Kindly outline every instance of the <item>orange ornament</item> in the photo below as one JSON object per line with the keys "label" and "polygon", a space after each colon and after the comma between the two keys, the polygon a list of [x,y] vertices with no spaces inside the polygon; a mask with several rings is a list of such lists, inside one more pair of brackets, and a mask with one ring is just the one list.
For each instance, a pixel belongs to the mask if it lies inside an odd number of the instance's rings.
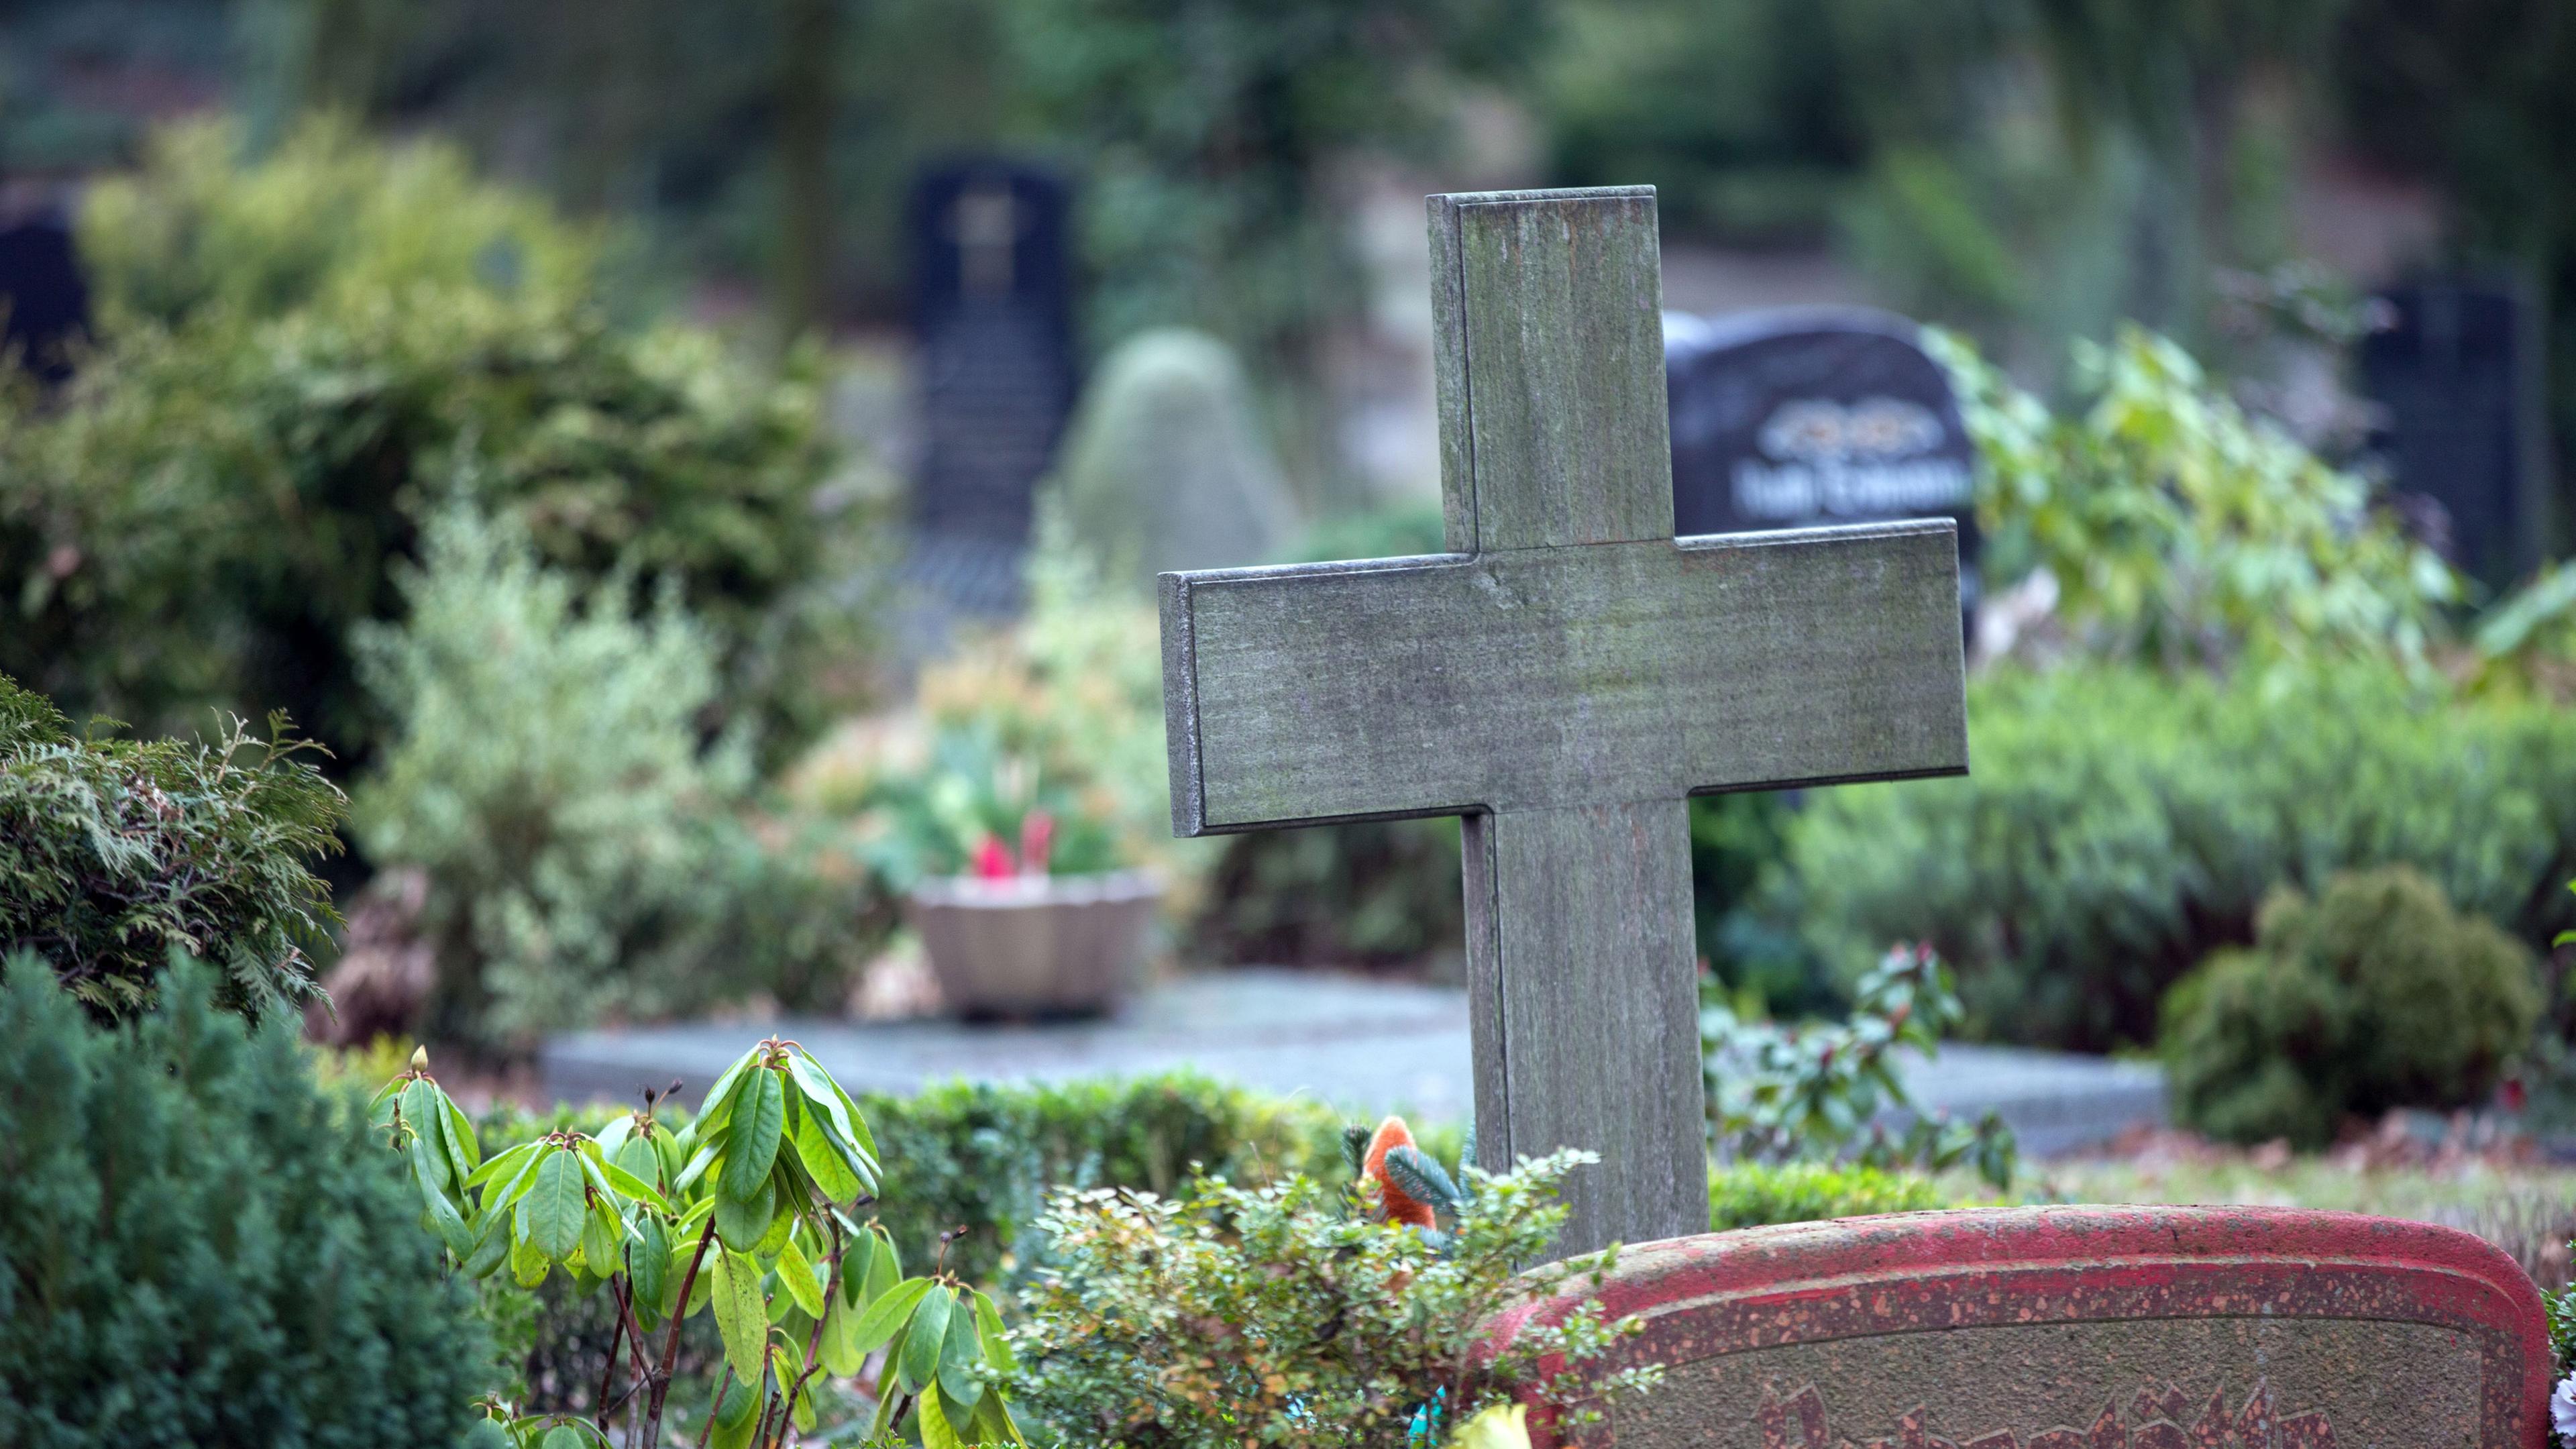
{"label": "orange ornament", "polygon": [[1364,1156],[1363,1174],[1365,1179],[1374,1184],[1385,1220],[1432,1228],[1435,1223],[1434,1209],[1404,1193],[1386,1174],[1385,1157],[1394,1147],[1415,1145],[1409,1129],[1400,1116],[1389,1116],[1383,1120],[1371,1138]]}

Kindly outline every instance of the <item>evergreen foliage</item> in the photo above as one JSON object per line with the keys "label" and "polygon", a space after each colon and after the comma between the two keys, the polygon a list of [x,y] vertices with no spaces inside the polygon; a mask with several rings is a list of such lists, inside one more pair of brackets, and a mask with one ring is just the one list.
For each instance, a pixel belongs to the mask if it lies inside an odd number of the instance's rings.
{"label": "evergreen foliage", "polygon": [[1151,1449],[1230,1449],[1248,1442],[1317,1448],[1392,1443],[1412,1432],[1438,1443],[1447,1418],[1463,1419],[1516,1391],[1565,1407],[1569,1427],[1597,1419],[1606,1396],[1650,1388],[1661,1376],[1655,1367],[1605,1373],[1592,1361],[1643,1325],[1635,1319],[1608,1322],[1595,1302],[1558,1325],[1528,1325],[1495,1356],[1474,1352],[1494,1315],[1526,1297],[1599,1281],[1616,1254],[1516,1271],[1542,1256],[1566,1216],[1555,1189],[1589,1154],[1563,1151],[1495,1177],[1468,1168],[1453,1231],[1438,1237],[1402,1223],[1369,1220],[1357,1194],[1337,1194],[1300,1175],[1257,1190],[1199,1178],[1175,1198],[1105,1190],[1059,1193],[1040,1222],[1055,1255],[1024,1299],[1026,1323],[1012,1335],[1021,1366],[1012,1381],[1027,1416],[1063,1442]]}
{"label": "evergreen foliage", "polygon": [[1840,1217],[1914,1211],[1968,1205],[1953,1200],[1934,1179],[1914,1173],[1847,1163],[1805,1161],[1780,1163],[1735,1162],[1711,1172],[1711,1232],[1775,1224],[1826,1220]]}
{"label": "evergreen foliage", "polygon": [[20,954],[0,985],[0,1441],[19,1449],[78,1449],[105,1444],[201,1449],[373,1449],[464,1444],[488,1355],[468,1290],[441,1270],[435,1241],[418,1228],[419,1204],[383,1147],[370,1142],[356,1102],[315,1087],[288,1024],[251,1028],[215,1008],[215,973],[178,960],[155,1011],[121,1028],[96,1029],[30,956]]}
{"label": "evergreen foliage", "polygon": [[523,523],[552,560],[598,578],[621,566],[674,575],[721,642],[728,693],[784,734],[809,726],[847,668],[833,618],[813,591],[848,531],[831,525],[823,482],[831,460],[815,359],[800,356],[779,374],[746,365],[709,333],[678,325],[624,327],[613,315],[595,241],[526,198],[473,181],[453,154],[433,145],[386,146],[320,122],[251,163],[234,128],[205,122],[167,134],[135,176],[100,188],[83,218],[84,245],[99,258],[103,305],[96,344],[61,397],[0,396],[0,575],[16,613],[0,637],[0,666],[79,713],[104,710],[158,729],[212,704],[247,713],[282,705],[354,769],[385,723],[362,707],[349,650],[352,626],[398,615],[390,565],[414,552],[422,516],[456,486]]}
{"label": "evergreen foliage", "polygon": [[2410,684],[2386,666],[2356,664],[2242,674],[2224,681],[2103,667],[1993,672],[1970,685],[1971,777],[1850,787],[1812,794],[1787,831],[1786,861],[1765,881],[1763,913],[1803,940],[1813,969],[1837,981],[1888,939],[1925,939],[1954,967],[1971,1036],[2091,1050],[2151,1043],[2164,990],[2218,948],[2252,942],[2259,903],[2275,885],[2314,889],[2336,871],[2402,863],[2421,871],[2457,909],[2533,941],[2570,922],[2559,883],[2576,871],[2576,716],[2520,698],[2469,698]]}
{"label": "evergreen foliage", "polygon": [[418,865],[431,882],[424,930],[439,954],[439,984],[431,1015],[440,1032],[503,1048],[614,1010],[640,1016],[688,1010],[730,994],[766,988],[800,1008],[834,1004],[890,921],[884,901],[829,833],[763,838],[747,817],[754,770],[737,736],[702,746],[701,727],[722,688],[715,643],[669,590],[639,611],[622,576],[588,588],[568,571],[546,565],[516,522],[487,520],[460,503],[430,521],[423,565],[395,572],[410,617],[403,626],[368,625],[359,634],[360,673],[396,731],[356,798],[358,837],[379,865]]}
{"label": "evergreen foliage", "polygon": [[333,913],[327,886],[311,872],[316,860],[335,849],[345,803],[273,715],[265,741],[236,720],[210,742],[120,739],[97,732],[78,737],[50,702],[0,674],[0,955],[19,953],[19,972],[48,969],[90,1011],[105,1018],[128,1014],[150,1003],[172,949],[201,955],[221,968],[216,997],[225,1008],[255,1016],[317,996],[309,953],[328,945]]}
{"label": "evergreen foliage", "polygon": [[2305,1148],[2328,1144],[2347,1115],[2373,1116],[2395,1107],[2448,1108],[2478,1104],[2525,1046],[2541,1008],[2541,989],[2531,951],[2486,921],[2455,915],[2437,887],[2411,868],[2393,867],[2333,876],[2313,899],[2285,889],[2265,903],[2253,948],[2221,951],[2168,993],[2162,1041],[2178,1119],[2223,1139],[2248,1143],[2282,1136]]}

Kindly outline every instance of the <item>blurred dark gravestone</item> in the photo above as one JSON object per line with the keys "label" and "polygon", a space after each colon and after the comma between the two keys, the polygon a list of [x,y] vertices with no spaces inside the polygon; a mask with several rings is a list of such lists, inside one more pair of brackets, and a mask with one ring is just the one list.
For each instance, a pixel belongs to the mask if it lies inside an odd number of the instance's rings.
{"label": "blurred dark gravestone", "polygon": [[2458,567],[2500,590],[2540,564],[2545,532],[2538,318],[2524,297],[2508,289],[2448,279],[2427,279],[2384,293],[2394,324],[2365,338],[2360,350],[2364,393],[2385,412],[2371,442],[2401,495],[2412,495],[2419,527]]}
{"label": "blurred dark gravestone", "polygon": [[5,313],[5,326],[0,326],[0,349],[40,380],[52,385],[69,377],[71,366],[66,346],[89,327],[89,294],[78,264],[71,233],[58,212],[48,209],[14,219],[0,218],[0,313]]}
{"label": "blurred dark gravestone", "polygon": [[1897,315],[1860,308],[1789,308],[1743,313],[1715,320],[1667,313],[1665,349],[1676,533],[1686,536],[1941,516],[1957,519],[1963,610],[1974,606],[1978,544],[1972,509],[1973,445],[1966,433],[1947,375],[1918,345],[1919,326]]}
{"label": "blurred dark gravestone", "polygon": [[915,181],[908,215],[925,434],[914,505],[916,541],[908,574],[953,610],[983,614],[1009,613],[1019,607],[1019,561],[1030,537],[1033,486],[1048,469],[1074,398],[1067,187],[1046,171],[1004,158],[962,160],[926,172]]}

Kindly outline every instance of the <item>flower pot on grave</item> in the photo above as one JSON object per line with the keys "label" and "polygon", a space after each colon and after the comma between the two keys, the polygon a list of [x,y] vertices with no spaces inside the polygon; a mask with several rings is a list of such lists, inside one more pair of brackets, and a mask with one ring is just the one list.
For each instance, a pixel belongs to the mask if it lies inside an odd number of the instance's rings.
{"label": "flower pot on grave", "polygon": [[945,877],[923,881],[911,894],[907,911],[949,1009],[968,1018],[1034,1017],[1101,1014],[1112,1008],[1141,971],[1149,929],[1163,887],[1144,871],[1067,876]]}

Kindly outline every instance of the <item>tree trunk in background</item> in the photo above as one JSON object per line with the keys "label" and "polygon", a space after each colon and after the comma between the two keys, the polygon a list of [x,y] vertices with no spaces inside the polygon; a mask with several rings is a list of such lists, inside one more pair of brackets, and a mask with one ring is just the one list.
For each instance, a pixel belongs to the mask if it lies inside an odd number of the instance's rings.
{"label": "tree trunk in background", "polygon": [[834,112],[833,53],[837,30],[836,0],[784,0],[778,118],[780,226],[775,302],[782,343],[826,323],[828,312],[831,216],[830,138]]}

